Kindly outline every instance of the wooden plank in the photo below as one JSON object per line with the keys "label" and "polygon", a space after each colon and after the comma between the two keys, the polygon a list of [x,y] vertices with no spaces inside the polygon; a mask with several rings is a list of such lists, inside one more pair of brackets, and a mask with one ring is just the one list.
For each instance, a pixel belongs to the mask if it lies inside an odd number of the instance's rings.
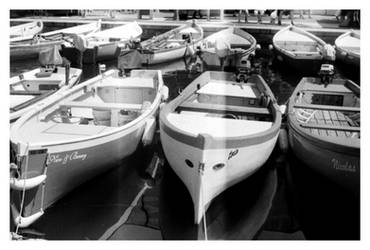
{"label": "wooden plank", "polygon": [[304,128],[313,128],[329,130],[338,130],[343,131],[356,132],[360,132],[360,127],[343,126],[325,125],[319,125],[307,124],[301,123],[300,126]]}
{"label": "wooden plank", "polygon": [[[323,125],[325,124],[323,115],[321,110],[317,110],[315,114],[315,115],[317,118],[316,120],[318,125]],[[318,129],[318,131],[319,135],[323,135],[327,136],[328,135],[327,130]]]}
{"label": "wooden plank", "polygon": [[226,112],[247,113],[254,114],[267,115],[271,115],[270,111],[266,108],[248,107],[237,106],[231,105],[223,105],[217,104],[201,103],[189,102],[185,102],[180,105],[179,104],[179,108],[189,110],[196,111],[217,112]]}
{"label": "wooden plank", "polygon": [[[337,112],[335,111],[329,111],[329,115],[331,116],[333,123],[336,126],[341,126],[341,124],[337,115]],[[346,137],[345,133],[342,131],[336,131],[337,135],[340,137]]]}
{"label": "wooden plank", "polygon": [[[317,113],[316,111],[311,119],[310,118],[309,124],[318,124],[317,117],[316,118],[317,114]],[[319,131],[320,130],[316,129],[313,128],[309,131],[314,134],[319,135]]]}
{"label": "wooden plank", "polygon": [[101,103],[87,102],[83,102],[69,101],[71,102],[66,102],[60,105],[61,108],[72,107],[85,108],[100,109],[111,110],[109,109],[134,110],[141,110],[143,105],[139,104],[119,103]]}
{"label": "wooden plank", "polygon": [[[336,111],[336,114],[338,118],[339,122],[341,126],[348,126],[349,124],[345,117],[345,116],[342,112]],[[351,136],[351,132],[345,131],[344,132],[346,137],[350,137]]]}
{"label": "wooden plank", "polygon": [[355,112],[360,112],[360,107],[346,107],[340,106],[322,105],[304,104],[296,104],[292,107],[297,108],[310,109],[323,110],[336,111]]}
{"label": "wooden plank", "polygon": [[[329,111],[325,110],[322,111],[323,113],[325,124],[330,125],[334,125],[332,121],[330,116]],[[328,130],[328,134],[331,136],[337,136],[337,135],[334,130]]]}

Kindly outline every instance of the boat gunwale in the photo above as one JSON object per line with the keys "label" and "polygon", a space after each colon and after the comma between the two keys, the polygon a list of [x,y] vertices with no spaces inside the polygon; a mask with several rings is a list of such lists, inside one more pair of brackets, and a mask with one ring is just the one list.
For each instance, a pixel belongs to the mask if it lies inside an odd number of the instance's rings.
{"label": "boat gunwale", "polygon": [[[194,93],[196,89],[197,81],[202,75],[209,74],[209,80],[211,80],[211,71],[207,71],[193,80],[193,82],[187,86],[181,94],[169,103],[163,107],[160,113],[160,120],[161,130],[174,139],[194,147],[202,149],[212,149],[227,148],[244,147],[259,144],[267,141],[277,136],[280,129],[281,121],[281,113],[273,94],[263,79],[260,75],[254,75],[259,81],[264,90],[271,98],[271,114],[275,120],[272,122],[272,126],[267,130],[257,133],[245,136],[222,137],[213,137],[210,135],[205,133],[199,134],[195,136],[185,131],[179,129],[170,123],[167,118],[168,114],[174,111],[180,104]],[[200,84],[203,86],[210,81],[207,81]],[[232,73],[221,72],[229,75]]]}
{"label": "boat gunwale", "polygon": [[[352,141],[351,145],[347,145],[336,137],[328,136],[323,137],[307,132],[307,129],[301,127],[299,122],[296,120],[296,116],[293,110],[295,103],[294,99],[298,92],[303,90],[304,84],[306,82],[306,78],[310,77],[303,77],[296,87],[288,101],[288,114],[287,118],[288,122],[287,123],[289,130],[297,134],[305,139],[312,144],[322,148],[341,153],[356,155],[360,155],[360,139],[352,138],[346,138]],[[345,80],[348,82],[358,88],[360,87],[350,80]]]}
{"label": "boat gunwale", "polygon": [[[47,143],[41,142],[29,144],[29,149],[42,148],[71,144],[79,143],[99,139],[105,137],[112,136],[123,132],[135,126],[146,119],[151,116],[153,112],[156,112],[160,104],[162,98],[162,94],[161,90],[164,85],[162,77],[160,70],[151,70],[157,72],[158,79],[157,92],[156,96],[153,101],[150,107],[145,112],[141,114],[132,121],[122,126],[118,127],[112,127],[108,131],[98,134],[90,136],[85,136],[82,138],[71,139],[66,141],[62,141],[48,142]],[[80,91],[88,86],[93,84],[98,81],[104,79],[103,77],[108,77],[114,74],[117,70],[112,69],[88,80],[62,93],[57,93],[59,96],[52,99],[40,106],[20,117],[20,119],[12,126],[11,131],[17,130],[23,126],[28,120],[33,118],[49,108],[63,101],[64,98],[67,97],[75,92]],[[16,141],[21,144],[23,140],[16,135],[15,136],[10,133],[10,142]]]}

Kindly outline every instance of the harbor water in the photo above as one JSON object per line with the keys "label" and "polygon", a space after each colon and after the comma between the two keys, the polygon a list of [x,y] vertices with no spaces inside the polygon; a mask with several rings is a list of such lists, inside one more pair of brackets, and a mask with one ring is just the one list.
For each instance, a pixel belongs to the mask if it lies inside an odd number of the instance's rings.
{"label": "harbor water", "polygon": [[[54,240],[95,240],[99,239],[120,240],[182,240],[201,240],[205,238],[205,230],[203,225],[193,225],[193,213],[191,197],[186,188],[165,160],[157,133],[153,145],[146,148],[140,147],[133,155],[121,162],[117,163],[117,167],[85,183],[48,208],[44,216],[27,229],[20,229],[20,233],[29,238],[40,238]],[[291,150],[284,154],[277,145],[270,158],[264,166],[254,175],[230,188],[214,199],[206,214],[208,239],[238,240],[255,239],[265,240],[298,239],[354,240],[360,238],[360,204],[359,197],[347,192],[304,166]],[[303,76],[313,76],[292,70],[279,61],[273,59],[273,52],[268,49],[268,44],[262,44],[262,49],[256,52],[254,64],[274,93],[279,105],[285,104],[295,87]],[[179,60],[168,63],[154,66],[148,68],[162,70],[164,82],[170,91],[170,100],[176,97],[200,72],[189,71],[189,60]],[[10,66],[10,77],[38,67],[38,60],[13,61]],[[343,65],[335,65],[336,71],[335,77],[348,78],[360,84],[359,72],[350,71]],[[84,65],[82,82],[98,74],[98,65]],[[154,179],[151,175],[152,171],[148,166],[153,166],[152,161],[157,155],[163,162],[156,171]],[[105,62],[107,69],[116,68],[117,61]],[[140,192],[146,184],[148,187],[142,195]]]}

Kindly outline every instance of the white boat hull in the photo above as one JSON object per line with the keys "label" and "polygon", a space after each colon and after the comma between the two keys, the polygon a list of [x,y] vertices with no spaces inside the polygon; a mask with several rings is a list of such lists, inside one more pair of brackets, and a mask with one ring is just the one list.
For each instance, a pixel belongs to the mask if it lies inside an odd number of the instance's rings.
{"label": "white boat hull", "polygon": [[[212,149],[207,149],[203,150],[186,144],[176,140],[168,135],[162,128],[161,131],[161,140],[165,155],[170,165],[186,186],[192,198],[194,206],[194,223],[199,224],[212,200],[218,195],[231,186],[250,176],[260,168],[268,159],[277,141],[278,135],[262,143],[254,145],[250,145],[233,149],[228,148]],[[216,170],[213,169],[214,166],[221,163],[226,164],[223,168]],[[185,162],[186,158],[194,164],[193,168],[189,167]],[[204,163],[204,171],[199,169],[200,163]]]}
{"label": "white boat hull", "polygon": [[54,47],[55,46],[60,46],[63,42],[62,40],[59,40],[55,41],[44,42],[36,44],[29,43],[22,45],[10,45],[10,59],[13,60],[18,60],[26,58],[37,58],[40,52]]}
{"label": "white boat hull", "polygon": [[[21,117],[11,128],[11,153],[16,162],[11,169],[11,176],[17,179],[19,183],[27,183],[30,188],[25,189],[24,202],[22,202],[23,190],[11,188],[11,204],[21,212],[19,216],[30,219],[40,212],[45,210],[56,201],[73,189],[84,182],[118,165],[120,161],[133,153],[141,142],[145,145],[151,142],[155,125],[154,118],[158,112],[159,106],[163,99],[163,81],[159,71],[152,72],[140,71],[131,72],[132,81],[121,81],[117,71],[111,70],[104,74],[91,79],[52,99]],[[66,105],[66,101],[84,97],[88,99],[85,94],[95,93],[95,90],[88,89],[108,83],[118,87],[126,82],[127,88],[135,88],[144,80],[148,81],[149,77],[154,85],[140,85],[139,90],[144,91],[140,88],[151,88],[153,92],[146,97],[152,101],[148,107],[149,100],[139,107],[138,116],[131,120],[121,120],[124,124],[116,126],[111,124],[81,124],[81,117],[88,117],[87,112],[82,115],[75,112],[76,117],[69,117],[68,121],[58,120],[62,113],[57,113],[61,105]],[[91,104],[89,100],[85,102],[80,100],[76,103],[70,103],[71,106],[89,104],[85,107],[93,109],[98,102]],[[37,177],[46,175],[43,183],[38,186],[31,185]],[[139,106],[133,103],[143,97],[138,97],[131,100],[125,107]],[[95,113],[95,122],[102,121],[101,114]],[[23,132],[28,134],[29,129],[35,128],[34,134],[25,137]],[[119,118],[114,116],[110,121],[118,123]],[[45,130],[45,125],[54,131]],[[54,116],[46,121],[48,115]],[[124,96],[119,100],[127,100]],[[17,174],[12,176],[16,168]],[[114,105],[108,109],[115,109]],[[36,126],[40,129],[36,133]],[[55,137],[51,137],[50,131]],[[77,117],[77,122],[73,119]]]}
{"label": "white boat hull", "polygon": [[[148,54],[146,53],[142,54],[143,59],[143,63],[148,65],[153,64],[158,64],[178,59],[185,57],[191,54],[186,50],[188,50],[187,46],[184,47],[178,48],[166,51],[155,52],[152,54]],[[195,45],[194,48],[196,47]]]}

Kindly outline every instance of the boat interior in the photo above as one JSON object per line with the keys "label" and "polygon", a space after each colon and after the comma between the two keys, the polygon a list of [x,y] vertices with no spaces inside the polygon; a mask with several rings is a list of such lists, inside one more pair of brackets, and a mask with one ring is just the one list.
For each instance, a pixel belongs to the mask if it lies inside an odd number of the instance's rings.
{"label": "boat interior", "polygon": [[248,37],[249,34],[243,31],[239,31],[236,29],[227,29],[225,30],[210,36],[205,39],[204,40],[202,46],[205,49],[209,49],[216,48],[216,43],[222,43],[227,44],[231,51],[235,51],[246,50],[250,49],[253,43],[253,42],[252,38]]}
{"label": "boat interior", "polygon": [[335,82],[326,86],[309,83],[306,83],[304,89],[298,93],[294,107],[296,111],[296,117],[301,126],[312,134],[339,137],[343,137],[360,138],[360,100],[359,91],[353,91],[354,89],[351,82],[347,81],[343,84],[343,80],[337,83]]}
{"label": "boat interior", "polygon": [[319,43],[306,35],[290,30],[286,30],[284,31],[279,33],[279,35],[274,38],[275,42],[275,44],[281,48],[282,49],[293,52],[295,54],[309,54],[316,55],[314,54],[320,55],[321,48],[320,47]]}
{"label": "boat interior", "polygon": [[273,124],[275,118],[272,110],[271,103],[268,99],[259,83],[251,81],[246,83],[238,83],[229,79],[230,80],[211,78],[203,86],[196,89],[190,96],[180,103],[174,111],[168,115],[168,121],[178,128],[194,135],[201,133],[209,134],[215,137],[230,136],[243,136],[268,130]]}
{"label": "boat interior", "polygon": [[[22,136],[26,137],[28,141],[36,140],[40,141],[40,136],[46,141],[55,141],[69,139],[77,139],[83,137],[90,136],[105,132],[124,125],[134,120],[144,112],[150,108],[158,92],[158,77],[151,78],[140,76],[141,73],[144,75],[147,72],[140,73],[126,78],[121,78],[114,76],[108,76],[92,84],[79,89],[57,103],[53,108],[47,109],[42,113],[34,117],[33,121],[24,124],[24,128],[20,130]],[[27,130],[32,128],[33,134],[26,133]]]}

